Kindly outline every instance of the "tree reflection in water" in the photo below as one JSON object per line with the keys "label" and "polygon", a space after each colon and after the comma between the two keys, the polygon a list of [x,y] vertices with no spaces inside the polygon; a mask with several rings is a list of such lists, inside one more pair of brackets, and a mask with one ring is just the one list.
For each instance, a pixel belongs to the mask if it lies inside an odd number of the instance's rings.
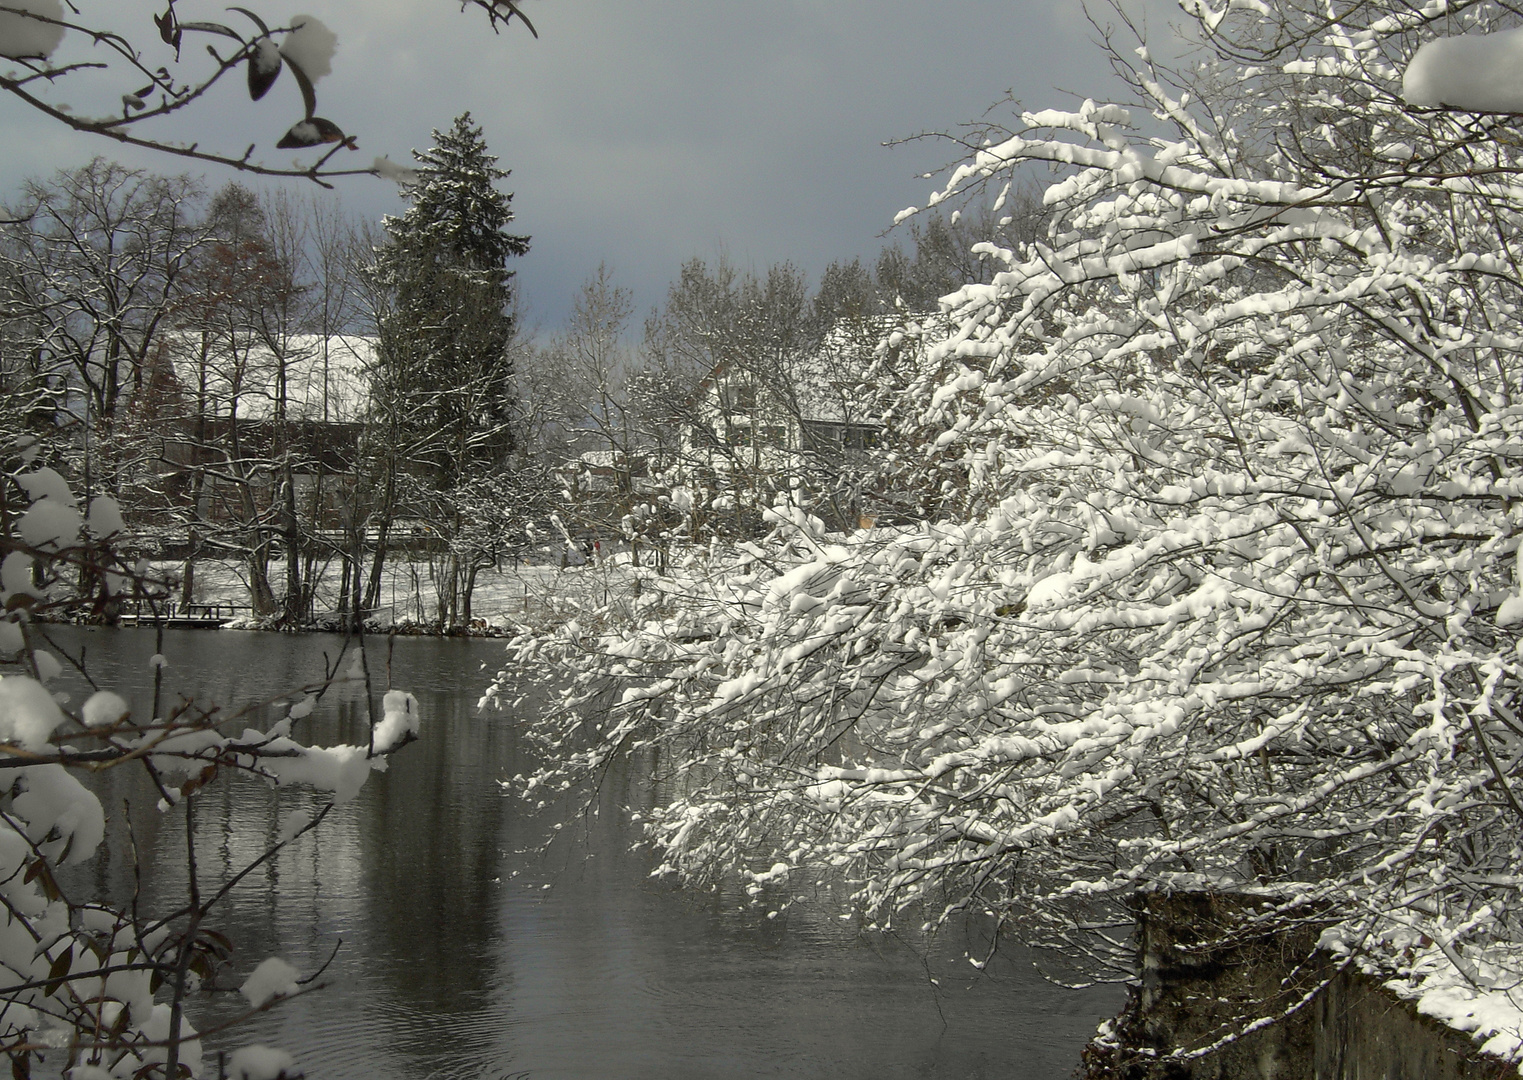
{"label": "tree reflection in water", "polygon": [[[257,1018],[222,1048],[263,1041],[290,1050],[310,1077],[401,1078],[529,1075],[537,1080],[607,1077],[1068,1077],[1095,1022],[1120,1006],[1118,991],[1064,992],[1042,980],[1025,956],[1005,953],[980,973],[965,960],[986,950],[977,921],[930,944],[861,934],[827,905],[797,905],[773,922],[725,895],[690,897],[648,877],[650,861],[630,846],[639,837],[617,808],[641,802],[642,788],[630,777],[612,777],[604,814],[568,822],[546,855],[533,854],[552,824],[501,794],[497,780],[525,770],[510,718],[475,715],[485,664],[500,666],[501,646],[491,641],[399,639],[391,655],[394,682],[416,693],[424,713],[423,737],[318,830],[258,872],[234,893],[224,927],[239,949],[221,983],[233,987],[267,955],[281,955],[310,972],[343,940],[320,996]],[[233,704],[262,698],[319,677],[323,650],[335,655],[342,639],[326,636],[186,631],[165,634],[170,690]],[[285,814],[311,796],[283,790],[274,798],[245,779],[203,794],[199,818],[208,876],[228,875],[264,849]],[[56,636],[73,653],[83,646],[98,681],[132,689],[138,716],[150,706],[152,632],[61,629]],[[99,779],[103,803],[115,811],[130,799],[138,842],[148,861],[177,866],[182,842],[156,829],[155,794],[109,772]],[[310,721],[323,737],[363,741],[365,710],[357,688],[332,690]],[[72,884],[130,898],[131,868],[113,839],[112,851]],[[191,1015],[202,1027],[241,1008],[236,994],[204,994]],[[372,669],[385,671],[387,643],[371,639]],[[173,874],[159,885],[173,897]]]}

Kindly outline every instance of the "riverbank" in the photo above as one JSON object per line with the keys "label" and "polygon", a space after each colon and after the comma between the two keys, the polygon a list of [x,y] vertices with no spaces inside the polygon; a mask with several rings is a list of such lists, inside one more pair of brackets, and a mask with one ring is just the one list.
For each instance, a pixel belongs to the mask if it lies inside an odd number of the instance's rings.
{"label": "riverbank", "polygon": [[[647,568],[633,566],[628,554],[620,553],[575,566],[526,562],[480,571],[472,597],[471,618],[463,627],[441,628],[436,615],[440,603],[432,566],[428,561],[393,561],[386,566],[380,604],[366,621],[367,631],[404,635],[504,637],[522,625],[555,621],[592,606],[605,606],[631,600],[640,593],[641,581],[655,574]],[[191,598],[197,612],[216,612],[205,624],[233,629],[275,629],[274,621],[252,616],[247,571],[236,560],[198,561]],[[323,575],[317,586],[314,619],[298,627],[283,625],[278,629],[342,632],[349,619],[339,611],[338,576]],[[183,566],[177,562],[154,562],[148,568],[150,578],[171,583],[177,599]],[[270,581],[278,583],[284,580],[284,564],[275,561],[269,569]]]}
{"label": "riverbank", "polygon": [[[1118,1018],[1105,1023],[1083,1052],[1082,1080],[1163,1080],[1167,1078],[1311,1076],[1333,1080],[1367,1077],[1420,1077],[1424,1080],[1478,1080],[1516,1074],[1523,1047],[1523,1014],[1516,996],[1516,958],[1462,943],[1453,951],[1470,953],[1465,977],[1442,957],[1443,947],[1402,925],[1400,915],[1347,943],[1349,920],[1329,910],[1291,907],[1288,919],[1273,921],[1278,901],[1256,891],[1237,891],[1149,889],[1133,897],[1138,977]],[[1403,935],[1401,951],[1381,949],[1393,935]]]}

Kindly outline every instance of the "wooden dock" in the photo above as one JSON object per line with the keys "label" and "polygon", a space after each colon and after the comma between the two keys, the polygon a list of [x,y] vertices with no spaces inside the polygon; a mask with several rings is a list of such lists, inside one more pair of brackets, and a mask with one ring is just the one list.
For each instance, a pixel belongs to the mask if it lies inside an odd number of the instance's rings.
{"label": "wooden dock", "polygon": [[227,603],[209,603],[182,605],[174,602],[167,602],[154,609],[142,604],[137,611],[123,612],[120,616],[120,624],[124,626],[135,626],[162,625],[168,628],[217,628],[223,626],[237,618],[251,614],[252,608],[248,605],[239,605]]}

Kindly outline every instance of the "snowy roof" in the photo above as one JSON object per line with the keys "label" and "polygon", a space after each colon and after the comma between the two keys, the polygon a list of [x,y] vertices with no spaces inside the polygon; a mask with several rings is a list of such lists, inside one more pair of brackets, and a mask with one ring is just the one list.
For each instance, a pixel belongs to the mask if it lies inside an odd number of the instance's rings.
{"label": "snowy roof", "polygon": [[578,460],[582,465],[594,468],[611,468],[625,464],[626,456],[623,451],[601,449],[585,451],[579,455]]}
{"label": "snowy roof", "polygon": [[800,418],[806,421],[842,423],[851,422],[872,422],[870,395],[861,391],[875,356],[877,345],[882,336],[876,326],[851,326],[838,322],[815,352],[797,358],[789,367],[793,393]]}
{"label": "snowy roof", "polygon": [[[279,366],[276,353],[264,343],[182,331],[169,341],[169,350],[181,405],[194,407],[204,394],[204,409],[209,415],[232,416],[253,420],[268,419],[275,416]],[[374,362],[376,339],[357,335],[297,335],[288,339],[284,352],[286,410],[288,419],[327,422],[352,422],[360,420],[368,404],[367,368]]]}

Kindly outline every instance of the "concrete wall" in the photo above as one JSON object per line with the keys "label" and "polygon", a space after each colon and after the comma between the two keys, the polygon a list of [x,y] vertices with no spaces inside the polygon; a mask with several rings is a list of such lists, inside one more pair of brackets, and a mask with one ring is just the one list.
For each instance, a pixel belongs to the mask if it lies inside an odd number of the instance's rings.
{"label": "concrete wall", "polygon": [[[1298,922],[1271,932],[1243,932],[1245,921],[1268,902],[1253,897],[1198,893],[1153,894],[1138,897],[1137,906],[1140,981],[1109,1036],[1103,1035],[1086,1047],[1081,1075],[1090,1080],[1476,1080],[1518,1075],[1517,1067],[1483,1053],[1470,1037],[1417,1014],[1414,1007],[1384,990],[1379,983],[1339,964],[1313,947],[1326,921],[1310,911]],[[1251,1020],[1272,1016],[1284,1019],[1245,1035],[1238,1035]],[[1176,1053],[1208,1048],[1220,1042],[1215,1050],[1190,1060],[1172,1056]]]}

